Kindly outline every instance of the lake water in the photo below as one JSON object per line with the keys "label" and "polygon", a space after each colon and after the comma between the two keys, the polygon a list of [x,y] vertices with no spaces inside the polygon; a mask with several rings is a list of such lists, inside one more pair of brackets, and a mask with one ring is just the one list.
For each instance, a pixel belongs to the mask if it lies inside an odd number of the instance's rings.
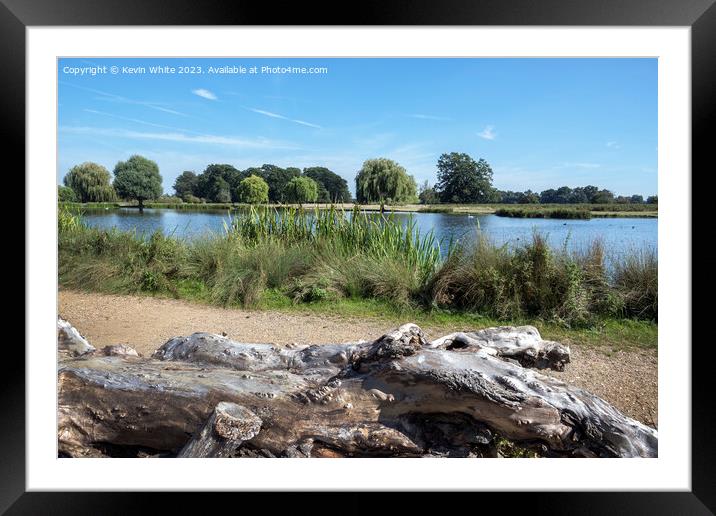
{"label": "lake water", "polygon": [[[601,239],[609,252],[618,255],[628,250],[647,248],[657,250],[657,218],[594,218],[590,220],[524,219],[481,215],[424,213],[412,213],[413,218],[422,235],[432,230],[437,238],[447,242],[451,239],[466,241],[474,238],[480,230],[498,244],[518,245],[530,239],[535,230],[546,236],[551,245],[562,248],[565,244],[571,250],[583,248],[596,239]],[[189,211],[162,209],[145,209],[143,214],[132,208],[119,209],[98,211],[88,210],[84,215],[84,220],[91,226],[105,228],[115,227],[121,230],[135,230],[139,233],[150,234],[157,230],[174,237],[191,239],[209,233],[222,234],[224,230],[223,222],[228,220],[227,211]],[[407,222],[411,214],[405,213],[394,213],[395,218]]]}

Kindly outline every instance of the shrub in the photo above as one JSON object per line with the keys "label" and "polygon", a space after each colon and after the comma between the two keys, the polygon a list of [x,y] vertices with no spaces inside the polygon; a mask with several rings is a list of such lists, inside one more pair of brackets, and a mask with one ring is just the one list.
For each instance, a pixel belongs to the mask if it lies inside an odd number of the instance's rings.
{"label": "shrub", "polygon": [[197,204],[205,202],[205,201],[194,195],[190,194],[186,194],[183,198],[182,200],[186,203]]}
{"label": "shrub", "polygon": [[165,195],[161,195],[161,196],[157,198],[155,202],[157,203],[164,204],[164,203],[169,204],[180,204],[184,202],[184,201],[181,197],[175,196]]}

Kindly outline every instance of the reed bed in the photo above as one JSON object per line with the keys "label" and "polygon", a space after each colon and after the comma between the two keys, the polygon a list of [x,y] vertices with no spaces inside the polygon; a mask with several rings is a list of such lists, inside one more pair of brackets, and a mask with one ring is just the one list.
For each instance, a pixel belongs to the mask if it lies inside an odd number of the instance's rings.
{"label": "reed bed", "polygon": [[591,212],[586,208],[570,208],[567,207],[563,208],[500,208],[495,211],[495,215],[503,217],[522,218],[540,218],[563,219],[591,219]]}
{"label": "reed bed", "polygon": [[334,207],[325,210],[281,209],[258,207],[238,215],[228,214],[223,233],[197,240],[183,240],[156,233],[149,235],[86,227],[79,214],[61,208],[59,216],[59,284],[74,288],[123,293],[152,292],[199,299],[224,306],[255,306],[266,296],[282,296],[294,303],[310,303],[345,298],[382,300],[398,307],[433,309],[479,314],[508,321],[528,317],[557,322],[569,327],[588,326],[605,317],[657,320],[658,308],[657,288],[658,266],[656,254],[642,249],[613,260],[599,241],[577,253],[551,248],[540,234],[518,247],[498,246],[483,236],[470,243],[439,242],[431,232],[422,235],[411,218],[405,224],[391,215],[370,216],[355,209],[349,213]]}

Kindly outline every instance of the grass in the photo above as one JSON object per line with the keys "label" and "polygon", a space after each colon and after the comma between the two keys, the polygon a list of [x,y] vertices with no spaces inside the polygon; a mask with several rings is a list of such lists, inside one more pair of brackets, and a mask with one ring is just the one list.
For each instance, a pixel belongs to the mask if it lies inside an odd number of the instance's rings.
{"label": "grass", "polygon": [[113,209],[121,207],[121,204],[117,202],[90,202],[86,203],[70,202],[60,202],[59,205],[60,209],[75,210],[79,210],[85,208],[97,209],[98,208],[104,208]]}
{"label": "grass", "polygon": [[370,319],[398,324],[409,320],[422,327],[452,332],[473,330],[486,327],[508,325],[532,325],[538,328],[543,338],[568,343],[613,350],[640,348],[656,348],[658,339],[658,326],[654,322],[637,320],[606,318],[597,321],[593,326],[585,328],[570,328],[563,325],[534,318],[523,318],[508,320],[490,317],[479,314],[435,309],[430,310],[402,308],[388,302],[374,299],[345,299],[334,302],[324,301],[297,305],[288,297],[277,291],[269,291],[256,307],[260,310],[268,310],[319,315],[329,313],[334,316],[352,319]]}
{"label": "grass", "polygon": [[337,209],[307,211],[298,209],[275,210],[253,209],[227,221],[224,235],[189,241],[165,236],[158,232],[151,235],[88,228],[77,214],[62,208],[59,215],[59,282],[63,287],[104,292],[170,296],[214,305],[338,314],[347,317],[374,317],[413,321],[426,327],[471,328],[508,324],[535,324],[547,338],[576,339],[580,342],[646,346],[655,345],[658,312],[656,255],[645,251],[635,252],[607,268],[604,248],[597,242],[578,254],[550,248],[539,234],[519,248],[499,247],[482,238],[469,247],[448,243],[447,258],[442,258],[437,242],[431,233],[422,236],[411,222],[401,224],[388,215],[378,220],[356,211],[351,216]]}

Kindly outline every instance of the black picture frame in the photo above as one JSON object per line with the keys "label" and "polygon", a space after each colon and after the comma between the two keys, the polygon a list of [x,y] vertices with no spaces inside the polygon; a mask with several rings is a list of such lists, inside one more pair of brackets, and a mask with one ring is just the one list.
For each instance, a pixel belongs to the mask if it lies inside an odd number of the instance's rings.
{"label": "black picture frame", "polygon": [[[702,180],[693,170],[706,174],[712,146],[707,131],[716,111],[716,0],[441,0],[389,1],[366,0],[353,4],[335,2],[327,5],[289,2],[276,5],[266,2],[240,2],[181,0],[0,0],[0,101],[7,155],[15,156],[18,170],[25,165],[25,30],[27,26],[140,25],[388,25],[681,26],[691,26],[692,58],[692,188]],[[692,339],[691,355],[698,358],[692,361],[692,488],[691,492],[479,493],[482,510],[490,506],[485,497],[509,499],[509,508],[537,513],[560,514],[713,514],[716,509],[716,447],[711,437],[713,344],[710,339],[700,340],[685,331],[684,342],[672,343],[687,350]],[[14,364],[0,374],[0,514],[125,514],[149,508],[148,499],[162,496],[163,513],[186,513],[189,509],[184,494],[82,493],[27,493],[25,487],[25,353],[20,346],[6,346],[2,362]],[[366,507],[364,495],[353,493],[344,495],[337,509],[332,501],[325,501],[325,510],[355,513]],[[706,304],[697,304],[694,297],[692,320],[706,320]],[[288,507],[301,507],[303,495],[292,496]],[[422,507],[429,500],[414,493],[410,499]],[[242,505],[257,502],[247,497],[242,493]],[[696,235],[696,211],[691,211]],[[312,502],[311,512],[323,511]],[[466,503],[475,504],[474,496]],[[43,344],[26,342],[26,346]]]}

